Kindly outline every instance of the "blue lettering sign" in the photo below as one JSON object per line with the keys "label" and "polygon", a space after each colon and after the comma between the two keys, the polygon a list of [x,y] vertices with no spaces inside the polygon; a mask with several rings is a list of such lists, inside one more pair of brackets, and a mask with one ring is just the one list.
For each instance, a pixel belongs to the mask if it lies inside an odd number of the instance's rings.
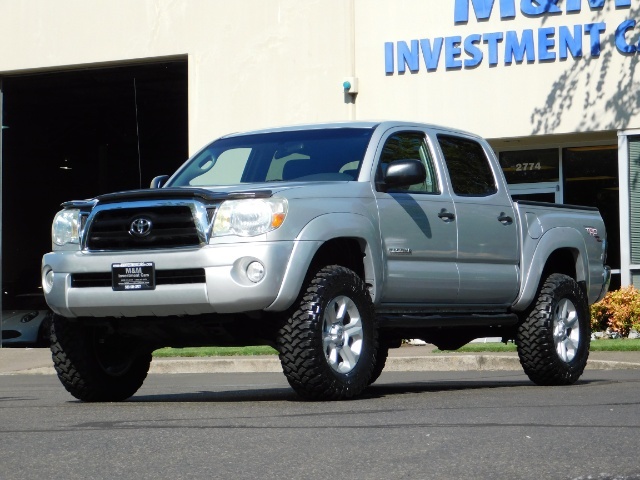
{"label": "blue lettering sign", "polygon": [[521,0],[521,10],[523,14],[533,16],[538,16],[548,14],[552,14],[561,13],[561,11],[557,5],[558,0]]}
{"label": "blue lettering sign", "polygon": [[464,64],[465,68],[472,68],[480,64],[483,58],[483,54],[478,46],[482,40],[482,36],[478,34],[473,34],[465,38],[464,44],[464,52],[471,58],[465,59]]}
{"label": "blue lettering sign", "polygon": [[633,20],[626,20],[619,25],[616,30],[615,34],[615,38],[616,48],[622,53],[627,54],[631,54],[635,53],[639,49],[635,45],[631,45],[627,43],[625,36],[626,32],[635,28],[637,22]]}
{"label": "blue lettering sign", "polygon": [[[566,0],[566,12],[580,12],[581,8],[582,0]],[[602,9],[605,3],[605,0],[588,0],[588,3],[591,9]],[[616,8],[629,7],[631,0],[616,0],[615,3]]]}
{"label": "blue lettering sign", "polygon": [[522,41],[520,42],[516,31],[510,31],[506,32],[505,45],[505,64],[509,66],[512,62],[514,58],[517,64],[523,61],[525,52],[527,57],[527,62],[531,62],[535,61],[535,52],[533,36],[533,30],[527,29],[522,32]]}
{"label": "blue lettering sign", "polygon": [[488,45],[489,53],[489,65],[493,66],[497,65],[498,61],[498,43],[503,40],[503,35],[500,31],[495,33],[488,33],[483,36],[483,42]]}
{"label": "blue lettering sign", "polygon": [[409,48],[406,42],[400,40],[397,44],[397,67],[398,73],[405,73],[405,64],[413,74],[419,70],[419,44],[418,40],[411,40],[411,48]]}
{"label": "blue lettering sign", "polygon": [[[471,0],[471,1],[475,14],[476,20],[485,20],[489,19],[492,11],[495,0]],[[455,0],[454,9],[454,23],[465,23],[469,21],[470,0],[460,0]],[[515,18],[515,0],[500,0],[500,13],[501,19]]]}
{"label": "blue lettering sign", "polygon": [[574,25],[572,35],[568,27],[564,26],[559,26],[559,58],[562,60],[566,60],[568,56],[566,52],[570,51],[573,58],[577,58],[582,57],[582,25]]}
{"label": "blue lettering sign", "polygon": [[[469,21],[469,12],[472,7],[476,20],[480,21],[489,19],[492,12],[495,0],[455,0],[454,7],[454,23],[465,23]],[[536,17],[542,15],[562,13],[558,6],[559,0],[520,0],[520,9],[523,14]],[[500,0],[500,16],[501,20],[514,18],[516,14],[515,5],[515,0]],[[577,12],[581,11],[583,0],[565,0],[565,8],[567,13]],[[606,0],[586,0],[589,6],[593,10],[598,10],[604,7]],[[630,8],[631,4],[631,0],[615,0],[615,8]]]}
{"label": "blue lettering sign", "polygon": [[451,37],[445,37],[445,64],[447,69],[458,69],[462,67],[462,62],[459,58],[461,55],[461,47],[460,47],[462,40],[460,36],[455,36]]}
{"label": "blue lettering sign", "polygon": [[556,58],[556,54],[552,50],[555,46],[555,28],[551,27],[547,27],[538,29],[538,61],[554,61]]}
{"label": "blue lettering sign", "polygon": [[443,39],[442,37],[438,37],[433,39],[433,49],[429,39],[420,40],[420,45],[422,52],[423,58],[428,71],[432,71],[437,69],[442,48]]}
{"label": "blue lettering sign", "polygon": [[600,37],[602,33],[606,30],[606,25],[602,22],[591,24],[586,24],[584,29],[585,33],[590,36],[590,46],[591,56],[596,57],[600,56],[601,50],[601,46]]}
{"label": "blue lettering sign", "polygon": [[385,42],[385,74],[393,74],[395,70],[394,67],[394,42]]}
{"label": "blue lettering sign", "polygon": [[[437,70],[443,55],[446,70],[470,69],[477,67],[487,56],[489,67],[497,66],[502,55],[503,64],[541,62],[566,61],[570,56],[574,59],[582,58],[584,54],[584,43],[588,36],[590,56],[595,57],[601,56],[602,42],[606,28],[605,22],[572,25],[563,25],[552,27],[540,26],[537,30],[527,29],[520,31],[493,32],[481,34],[473,33],[464,36],[454,35],[385,43],[385,73],[390,76],[396,72],[403,74],[408,70],[413,73],[418,73],[422,62],[429,73]],[[515,18],[517,0],[454,0],[454,20],[456,24],[468,22],[471,9],[477,21],[488,21],[498,3],[501,19]],[[569,13],[580,12],[584,1],[594,11],[605,7],[608,0],[518,0],[521,13],[528,17],[537,17],[562,13],[561,7]],[[636,20],[625,20],[617,27],[614,37],[616,48],[622,54],[640,54],[640,42],[627,38],[637,25]],[[615,0],[615,8],[630,8],[632,0]]]}

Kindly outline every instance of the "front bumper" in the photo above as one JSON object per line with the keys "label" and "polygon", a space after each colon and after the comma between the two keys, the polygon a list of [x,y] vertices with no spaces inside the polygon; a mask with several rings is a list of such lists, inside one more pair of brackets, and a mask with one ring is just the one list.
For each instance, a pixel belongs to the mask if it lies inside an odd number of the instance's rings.
{"label": "front bumper", "polygon": [[[42,266],[43,286],[47,303],[54,312],[65,317],[120,317],[194,315],[210,313],[238,313],[265,309],[274,302],[280,290],[294,242],[293,241],[244,243],[229,245],[209,245],[202,248],[166,251],[108,252],[75,252],[65,251],[48,253],[43,258]],[[154,262],[156,272],[198,268],[204,269],[205,279],[197,283],[158,285],[152,290],[116,291],[110,286],[74,286],[73,275],[85,273],[110,274],[112,263]],[[246,268],[252,261],[259,261],[265,267],[265,277],[256,284],[247,278]],[[49,283],[45,278],[49,271],[53,271],[53,281]]]}

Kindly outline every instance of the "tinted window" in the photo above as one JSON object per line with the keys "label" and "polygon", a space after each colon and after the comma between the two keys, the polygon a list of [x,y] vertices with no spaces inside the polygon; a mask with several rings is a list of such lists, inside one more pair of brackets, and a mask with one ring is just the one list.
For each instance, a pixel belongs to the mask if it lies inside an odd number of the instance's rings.
{"label": "tinted window", "polygon": [[395,161],[411,159],[420,160],[425,167],[426,173],[426,178],[424,182],[397,189],[404,191],[428,193],[439,193],[435,171],[430,153],[426,143],[424,134],[420,132],[400,132],[390,136],[385,143],[380,158],[378,175],[382,176],[382,172]]}
{"label": "tinted window", "polygon": [[447,135],[438,135],[437,137],[445,159],[454,193],[461,196],[487,196],[497,192],[495,180],[489,162],[481,145],[475,141],[459,137]]}

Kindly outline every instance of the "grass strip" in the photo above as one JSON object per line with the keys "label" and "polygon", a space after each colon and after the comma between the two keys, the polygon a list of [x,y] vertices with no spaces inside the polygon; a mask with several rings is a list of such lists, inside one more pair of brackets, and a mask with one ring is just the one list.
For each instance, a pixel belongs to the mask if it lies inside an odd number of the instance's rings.
{"label": "grass strip", "polygon": [[[247,347],[197,347],[175,348],[163,348],[153,352],[153,356],[157,358],[184,357],[253,356],[277,355],[277,351],[269,346],[251,346]],[[593,351],[640,351],[640,339],[628,339],[604,339],[592,340],[590,350]],[[517,350],[515,344],[511,342],[507,344],[494,342],[482,343],[477,342],[468,344],[452,352],[469,353],[514,352]],[[434,349],[434,353],[448,353],[452,351]]]}
{"label": "grass strip", "polygon": [[251,356],[276,355],[278,351],[268,346],[249,346],[247,347],[208,347],[162,348],[153,352],[153,357],[157,358],[178,357],[207,357],[230,356]]}
{"label": "grass strip", "polygon": [[[592,340],[590,346],[590,351],[640,351],[640,339],[630,339],[625,338],[621,339],[604,339]],[[510,342],[509,344],[489,342],[487,343],[471,343],[464,346],[457,350],[452,350],[455,352],[472,353],[493,352],[513,352],[517,351],[516,345]],[[445,351],[437,349],[433,352],[438,353],[453,352],[451,351]]]}

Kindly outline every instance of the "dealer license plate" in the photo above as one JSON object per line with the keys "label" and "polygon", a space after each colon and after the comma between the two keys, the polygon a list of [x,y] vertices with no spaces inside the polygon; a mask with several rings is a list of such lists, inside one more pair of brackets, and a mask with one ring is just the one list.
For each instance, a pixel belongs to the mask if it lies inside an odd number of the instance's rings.
{"label": "dealer license plate", "polygon": [[112,288],[116,291],[128,291],[151,290],[155,289],[155,266],[153,262],[133,262],[129,263],[122,263],[112,264]]}

